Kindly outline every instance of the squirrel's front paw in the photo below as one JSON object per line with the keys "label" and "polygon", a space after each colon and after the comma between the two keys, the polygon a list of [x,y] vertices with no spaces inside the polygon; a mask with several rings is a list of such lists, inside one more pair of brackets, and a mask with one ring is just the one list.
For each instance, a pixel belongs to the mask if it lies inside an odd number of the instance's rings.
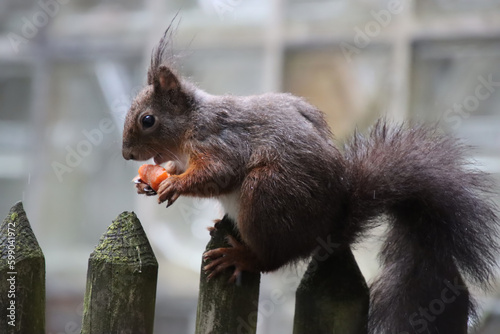
{"label": "squirrel's front paw", "polygon": [[138,194],[144,194],[147,196],[151,196],[156,195],[156,193],[148,184],[144,182],[137,176],[137,177],[133,179],[133,184],[134,182]]}
{"label": "squirrel's front paw", "polygon": [[157,191],[158,195],[158,202],[161,203],[167,201],[167,208],[171,205],[178,199],[181,194],[180,184],[180,180],[178,176],[173,175],[162,181]]}

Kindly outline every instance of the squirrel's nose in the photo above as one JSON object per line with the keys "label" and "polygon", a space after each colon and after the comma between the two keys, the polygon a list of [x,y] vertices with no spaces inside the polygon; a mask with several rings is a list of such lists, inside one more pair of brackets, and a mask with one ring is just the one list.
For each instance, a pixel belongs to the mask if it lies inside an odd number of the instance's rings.
{"label": "squirrel's nose", "polygon": [[134,156],[132,152],[129,150],[125,148],[123,148],[122,151],[123,158],[126,160],[134,160]]}
{"label": "squirrel's nose", "polygon": [[134,160],[134,156],[132,146],[130,142],[125,140],[122,143],[122,155],[125,160]]}
{"label": "squirrel's nose", "polygon": [[131,153],[123,153],[123,155],[124,159],[129,160],[134,160],[134,155]]}

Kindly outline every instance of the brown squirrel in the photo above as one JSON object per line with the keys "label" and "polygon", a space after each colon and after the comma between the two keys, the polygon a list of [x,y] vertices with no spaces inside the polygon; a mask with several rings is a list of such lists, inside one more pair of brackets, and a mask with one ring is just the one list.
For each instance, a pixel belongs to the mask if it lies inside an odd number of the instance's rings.
{"label": "brown squirrel", "polygon": [[[435,318],[425,326],[426,333],[466,333],[468,317],[473,313],[473,306],[462,277],[484,286],[492,276],[496,253],[497,217],[495,207],[487,197],[492,187],[488,175],[471,168],[465,154],[466,148],[455,139],[439,133],[435,127],[400,125],[391,125],[386,121],[378,121],[369,135],[356,134],[341,152],[336,147],[323,113],[301,98],[289,94],[275,93],[244,97],[210,95],[176,74],[165,55],[168,42],[167,31],[152,54],[147,85],[134,100],[126,117],[123,135],[123,158],[143,161],[152,158],[156,164],[166,163],[171,177],[162,182],[158,191],[158,202],[171,204],[181,195],[219,198],[228,214],[235,222],[241,241],[231,238],[231,247],[207,252],[204,256],[212,261],[205,267],[211,277],[230,267],[234,268],[233,280],[243,271],[269,272],[310,255],[317,245],[318,237],[330,236],[333,242],[349,247],[357,242],[372,227],[377,225],[376,219],[384,213],[389,219],[389,229],[381,255],[383,264],[382,276],[372,285],[369,328],[370,333],[421,333],[416,315]],[[434,301],[443,298],[446,307],[438,316],[424,313]],[[138,193],[156,194],[146,185],[138,183]]]}

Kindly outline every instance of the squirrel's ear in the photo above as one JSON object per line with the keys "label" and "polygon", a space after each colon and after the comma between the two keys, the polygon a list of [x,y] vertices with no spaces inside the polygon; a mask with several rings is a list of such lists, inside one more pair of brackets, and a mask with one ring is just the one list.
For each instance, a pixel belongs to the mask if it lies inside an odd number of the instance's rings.
{"label": "squirrel's ear", "polygon": [[156,80],[154,80],[154,87],[155,91],[159,91],[166,92],[180,89],[180,83],[177,77],[172,72],[168,67],[164,66],[160,66],[157,73]]}

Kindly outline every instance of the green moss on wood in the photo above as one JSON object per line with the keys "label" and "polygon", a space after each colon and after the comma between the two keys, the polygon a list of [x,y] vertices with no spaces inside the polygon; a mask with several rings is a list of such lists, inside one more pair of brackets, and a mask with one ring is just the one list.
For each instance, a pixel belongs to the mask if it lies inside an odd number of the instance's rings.
{"label": "green moss on wood", "polygon": [[[12,208],[0,227],[0,278],[0,304],[2,308],[0,312],[0,333],[25,333],[40,334],[45,332],[45,262],[43,253],[32,230],[21,202],[17,202]],[[6,308],[13,300],[15,304],[14,318],[8,318]],[[15,287],[15,292],[11,290],[11,285],[7,278],[14,278],[13,282]],[[16,325],[11,326],[9,322]]]}
{"label": "green moss on wood", "polygon": [[158,264],[153,251],[139,220],[134,213],[124,212],[117,217],[103,235],[89,259],[86,292],[84,302],[84,313],[82,329],[82,333],[126,333],[151,334],[153,330]]}
{"label": "green moss on wood", "polygon": [[136,264],[139,270],[141,265],[158,265],[156,258],[140,222],[134,212],[122,212],[113,222],[104,233],[94,251],[91,255],[91,259],[101,260],[112,263]]}
{"label": "green moss on wood", "polygon": [[23,207],[22,202],[17,202],[11,209],[9,213],[0,226],[0,245],[2,245],[0,252],[0,268],[7,263],[5,261],[8,255],[8,248],[6,247],[11,240],[8,234],[9,230],[14,233],[16,261],[17,263],[26,258],[37,257],[43,257],[43,253],[32,230]]}

